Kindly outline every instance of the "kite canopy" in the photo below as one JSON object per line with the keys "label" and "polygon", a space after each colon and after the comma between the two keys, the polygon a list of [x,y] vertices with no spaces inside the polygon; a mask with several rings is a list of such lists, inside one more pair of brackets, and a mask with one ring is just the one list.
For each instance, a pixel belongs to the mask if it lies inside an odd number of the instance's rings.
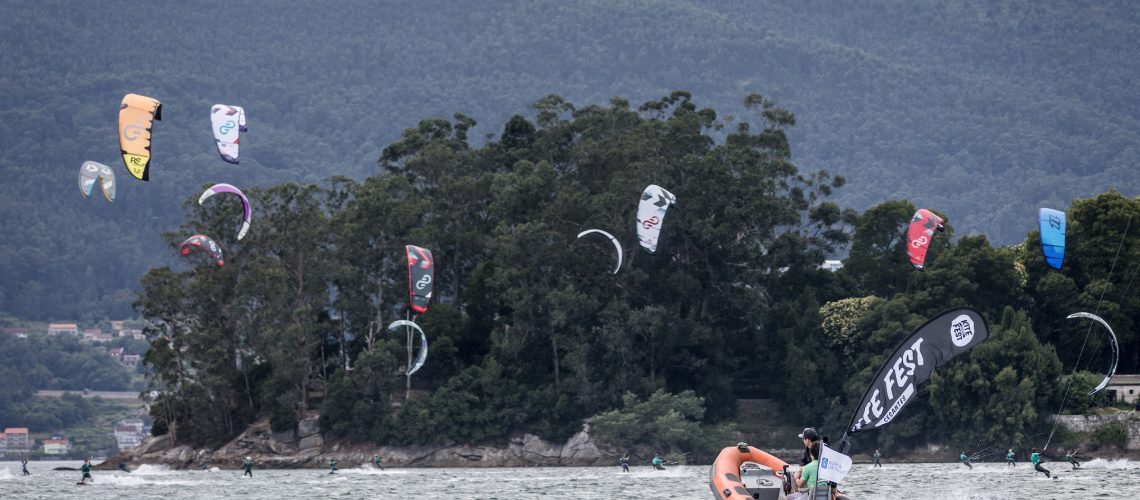
{"label": "kite canopy", "polygon": [[127,168],[134,177],[141,180],[148,181],[151,155],[151,132],[153,120],[161,120],[161,102],[149,97],[133,94],[127,94],[122,101],[119,114],[119,131],[120,147],[124,163]]}
{"label": "kite canopy", "polygon": [[637,219],[637,233],[641,247],[652,254],[656,252],[664,216],[669,206],[676,204],[676,197],[671,193],[657,185],[649,185],[643,192],[638,208]]}
{"label": "kite canopy", "polygon": [[424,365],[428,351],[428,344],[426,336],[421,328],[414,322],[406,320],[397,320],[388,325],[388,331],[396,331],[401,327],[410,327],[419,333],[420,339],[420,350],[415,360],[410,368],[406,371],[406,375],[412,375]]}
{"label": "kite canopy", "polygon": [[942,313],[914,331],[895,351],[876,375],[861,401],[847,429],[848,434],[879,428],[890,423],[916,395],[918,385],[929,379],[934,369],[944,364],[954,357],[970,350],[988,338],[988,327],[979,313],[969,308],[958,308]]}
{"label": "kite canopy", "polygon": [[623,259],[623,251],[619,241],[614,236],[607,232],[599,229],[589,229],[578,234],[577,238],[580,238],[587,234],[594,233],[600,234],[610,239],[616,249],[617,255],[617,261],[612,274],[617,274],[621,267]]}
{"label": "kite canopy", "polygon": [[183,242],[180,246],[180,251],[181,255],[188,255],[192,249],[207,253],[217,266],[221,267],[224,263],[223,252],[222,248],[211,238],[205,235],[198,234],[190,237]]}
{"label": "kite canopy", "polygon": [[409,287],[411,307],[416,313],[423,313],[427,311],[432,295],[434,282],[432,253],[428,250],[414,245],[407,245],[406,250],[408,262],[409,278]]}
{"label": "kite canopy", "polygon": [[1106,387],[1115,373],[1119,358],[1119,350],[1116,335],[1110,326],[1104,319],[1097,315],[1085,312],[1079,312],[1068,315],[1066,319],[1081,318],[1091,319],[1101,324],[1109,333],[1110,344],[1112,349],[1112,361],[1109,369],[1104,379],[1088,395],[1092,395]]}
{"label": "kite canopy", "polygon": [[923,269],[927,251],[935,230],[940,232],[944,230],[943,219],[926,209],[918,209],[912,218],[908,232],[908,240],[909,244],[907,249],[910,260],[916,269]]}
{"label": "kite canopy", "polygon": [[238,164],[239,142],[239,132],[247,132],[244,109],[242,107],[216,104],[211,108],[211,123],[219,154],[224,161],[233,164]]}
{"label": "kite canopy", "polygon": [[212,186],[202,193],[198,201],[200,206],[207,199],[218,193],[228,193],[236,195],[241,199],[243,206],[243,220],[236,239],[241,240],[249,230],[251,222],[251,208],[248,198],[237,188],[229,184],[220,183]]}
{"label": "kite canopy", "polygon": [[1042,207],[1039,211],[1039,224],[1042,253],[1048,265],[1055,269],[1061,269],[1064,261],[1066,221],[1066,216],[1064,212]]}
{"label": "kite canopy", "polygon": [[86,161],[81,166],[79,174],[79,187],[82,194],[85,198],[90,196],[97,181],[101,181],[100,183],[104,196],[108,201],[113,202],[116,194],[116,185],[115,176],[111,168],[98,162],[90,161]]}

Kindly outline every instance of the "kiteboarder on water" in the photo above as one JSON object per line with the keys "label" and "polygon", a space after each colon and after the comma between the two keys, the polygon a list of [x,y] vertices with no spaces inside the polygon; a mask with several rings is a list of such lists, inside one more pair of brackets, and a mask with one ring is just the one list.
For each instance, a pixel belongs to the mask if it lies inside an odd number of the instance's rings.
{"label": "kiteboarder on water", "polygon": [[1065,455],[1067,459],[1071,465],[1073,470],[1080,469],[1080,464],[1077,458],[1077,454],[1080,452],[1079,448],[1078,448]]}
{"label": "kiteboarder on water", "polygon": [[131,472],[125,463],[119,463],[118,465],[118,469],[124,472],[129,473]]}
{"label": "kiteboarder on water", "polygon": [[880,449],[877,448],[874,453],[873,455],[874,465],[873,467],[880,467],[881,469],[881,456]]}
{"label": "kiteboarder on water", "polygon": [[1011,447],[1007,452],[1006,458],[1006,462],[1008,466],[1013,467],[1015,466],[1015,455]]}
{"label": "kiteboarder on water", "polygon": [[254,463],[251,457],[247,456],[243,462],[244,472],[243,477],[247,475],[252,478],[252,468]]}
{"label": "kiteboarder on water", "polygon": [[1043,468],[1041,465],[1042,460],[1038,451],[1035,447],[1034,449],[1033,447],[1030,459],[1033,464],[1034,464],[1034,468],[1037,472],[1041,472],[1045,474],[1047,478],[1051,478],[1051,474],[1048,470]]}
{"label": "kiteboarder on water", "polygon": [[91,463],[90,465],[89,459],[85,459],[83,465],[81,466],[81,470],[83,474],[82,478],[79,484],[86,484],[87,479],[93,479],[90,473]]}
{"label": "kiteboarder on water", "polygon": [[655,470],[665,470],[664,464],[664,460],[657,454],[655,454],[652,460],[652,464]]}
{"label": "kiteboarder on water", "polygon": [[379,468],[380,470],[384,470],[384,468],[381,463],[382,459],[378,455],[374,454],[373,457],[372,461],[375,467]]}
{"label": "kiteboarder on water", "polygon": [[331,459],[329,463],[330,469],[329,475],[330,474],[335,474],[337,470],[337,462],[335,459]]}
{"label": "kiteboarder on water", "polygon": [[972,470],[972,465],[969,461],[969,459],[968,455],[964,452],[960,455],[960,462],[967,466]]}
{"label": "kiteboarder on water", "polygon": [[629,459],[628,454],[623,454],[621,458],[620,459],[620,463],[623,472],[629,472]]}
{"label": "kiteboarder on water", "polygon": [[25,476],[30,475],[30,473],[27,468],[28,460],[26,456],[22,459],[21,463],[22,467],[22,474]]}

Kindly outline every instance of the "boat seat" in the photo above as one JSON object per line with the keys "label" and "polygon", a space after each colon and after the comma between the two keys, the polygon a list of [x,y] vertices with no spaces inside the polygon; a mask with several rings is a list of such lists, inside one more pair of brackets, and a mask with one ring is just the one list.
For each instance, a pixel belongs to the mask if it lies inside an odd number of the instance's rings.
{"label": "boat seat", "polygon": [[751,498],[762,500],[778,500],[782,491],[782,482],[776,477],[771,468],[752,462],[747,462],[741,465],[740,474],[740,478]]}

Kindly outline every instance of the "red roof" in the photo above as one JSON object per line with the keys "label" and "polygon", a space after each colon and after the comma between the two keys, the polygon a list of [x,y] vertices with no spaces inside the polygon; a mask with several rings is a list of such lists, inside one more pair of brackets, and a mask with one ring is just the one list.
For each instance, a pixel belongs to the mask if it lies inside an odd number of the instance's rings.
{"label": "red roof", "polygon": [[6,428],[4,432],[6,434],[28,434],[28,429],[26,428]]}
{"label": "red roof", "polygon": [[78,329],[78,325],[74,323],[49,323],[49,329]]}

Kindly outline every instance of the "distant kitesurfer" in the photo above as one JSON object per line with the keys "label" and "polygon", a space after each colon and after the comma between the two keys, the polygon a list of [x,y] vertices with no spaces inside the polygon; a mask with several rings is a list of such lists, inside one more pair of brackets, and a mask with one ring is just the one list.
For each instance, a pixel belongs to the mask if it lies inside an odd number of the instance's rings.
{"label": "distant kitesurfer", "polygon": [[118,469],[124,472],[130,473],[131,472],[128,468],[125,463],[119,463],[118,465]]}
{"label": "distant kitesurfer", "polygon": [[1079,453],[1079,448],[1077,448],[1070,452],[1071,453],[1066,454],[1066,458],[1069,462],[1074,470],[1078,469],[1080,468],[1080,464],[1077,458],[1077,454]]}
{"label": "distant kitesurfer", "polygon": [[381,463],[382,459],[378,455],[374,454],[372,460],[374,466],[382,470],[384,470],[384,468]]}
{"label": "distant kitesurfer", "polygon": [[83,465],[81,466],[81,470],[83,474],[80,484],[86,484],[87,479],[93,479],[90,473],[91,465],[89,459],[85,459]]}
{"label": "distant kitesurfer", "polygon": [[972,465],[969,461],[969,459],[968,455],[964,452],[960,455],[960,462],[967,466],[972,470]]}
{"label": "distant kitesurfer", "polygon": [[335,459],[331,459],[329,463],[330,469],[329,475],[330,474],[335,474],[337,470],[337,462]]}
{"label": "distant kitesurfer", "polygon": [[30,473],[27,468],[28,460],[25,456],[21,461],[22,467],[22,474],[25,476],[30,475]]}
{"label": "distant kitesurfer", "polygon": [[251,457],[247,456],[243,462],[244,472],[243,477],[247,475],[252,478],[252,470],[254,463]]}
{"label": "distant kitesurfer", "polygon": [[1015,466],[1015,454],[1011,447],[1007,452],[1006,458],[1006,462],[1008,466],[1013,467]]}
{"label": "distant kitesurfer", "polygon": [[1034,464],[1034,468],[1037,472],[1041,472],[1045,474],[1047,478],[1051,478],[1051,473],[1046,469],[1041,466],[1042,461],[1039,453],[1037,449],[1033,447],[1030,459],[1033,464]]}
{"label": "distant kitesurfer", "polygon": [[623,454],[621,458],[620,459],[620,463],[623,472],[629,472],[629,459],[628,454]]}
{"label": "distant kitesurfer", "polygon": [[664,461],[659,455],[655,454],[653,460],[652,458],[652,463],[653,467],[657,470],[665,470],[664,463]]}
{"label": "distant kitesurfer", "polygon": [[206,464],[202,463],[201,462],[198,466],[199,470],[206,470],[207,468]]}
{"label": "distant kitesurfer", "polygon": [[873,456],[874,463],[874,467],[880,467],[881,469],[881,456],[880,449],[877,448],[874,453]]}

